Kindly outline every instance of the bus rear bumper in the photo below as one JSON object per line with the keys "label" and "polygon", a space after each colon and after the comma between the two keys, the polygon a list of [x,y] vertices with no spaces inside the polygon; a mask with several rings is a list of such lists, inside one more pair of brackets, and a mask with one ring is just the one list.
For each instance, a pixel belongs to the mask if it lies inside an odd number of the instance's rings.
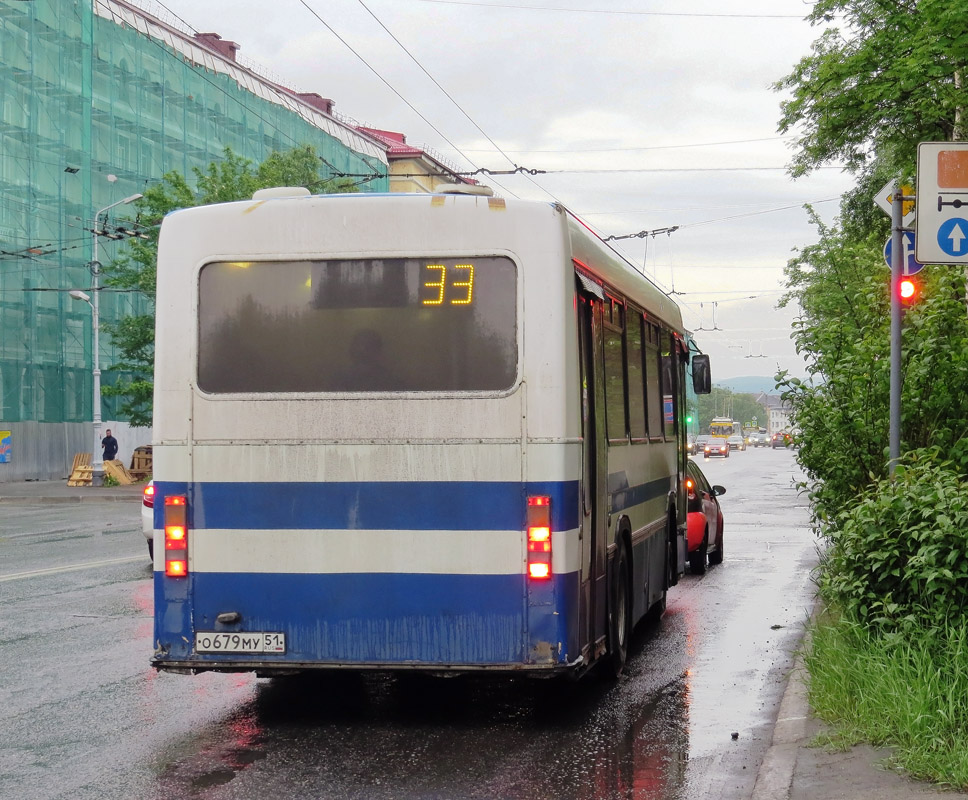
{"label": "bus rear bumper", "polygon": [[182,660],[152,659],[151,665],[158,671],[176,674],[191,675],[207,672],[240,673],[254,672],[257,677],[281,677],[318,672],[420,673],[438,677],[452,677],[460,675],[514,675],[540,679],[580,673],[587,667],[585,658],[580,656],[570,663],[535,664],[522,664],[452,665],[430,664],[372,663],[365,664],[304,662],[267,662],[259,660],[237,660],[218,662],[194,660]]}

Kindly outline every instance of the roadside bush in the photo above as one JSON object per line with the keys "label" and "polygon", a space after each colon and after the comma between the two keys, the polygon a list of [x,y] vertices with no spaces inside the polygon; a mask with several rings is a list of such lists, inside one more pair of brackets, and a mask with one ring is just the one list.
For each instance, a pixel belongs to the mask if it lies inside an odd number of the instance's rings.
{"label": "roadside bush", "polygon": [[840,608],[848,618],[889,631],[917,626],[936,627],[963,617],[968,609],[968,484],[950,462],[937,462],[937,451],[929,449],[911,453],[897,469],[894,480],[878,480],[852,507],[838,513],[831,535],[831,546],[823,556],[818,579],[821,594],[829,605]]}

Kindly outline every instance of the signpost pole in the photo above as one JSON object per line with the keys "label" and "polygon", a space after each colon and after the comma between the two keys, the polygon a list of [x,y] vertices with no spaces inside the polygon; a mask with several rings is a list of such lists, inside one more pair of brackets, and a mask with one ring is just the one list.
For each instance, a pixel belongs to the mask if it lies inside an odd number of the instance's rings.
{"label": "signpost pole", "polygon": [[893,477],[900,454],[901,397],[901,335],[902,309],[899,289],[903,271],[902,258],[904,254],[903,241],[903,189],[896,184],[891,203],[892,212],[891,293],[890,344],[890,393],[889,416],[889,476]]}

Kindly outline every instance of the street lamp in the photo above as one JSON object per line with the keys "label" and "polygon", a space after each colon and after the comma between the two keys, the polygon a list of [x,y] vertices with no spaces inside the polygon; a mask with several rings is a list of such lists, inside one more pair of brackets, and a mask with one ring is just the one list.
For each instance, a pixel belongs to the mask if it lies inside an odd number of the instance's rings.
{"label": "street lamp", "polygon": [[101,265],[98,259],[99,217],[116,206],[131,203],[143,197],[139,192],[98,210],[94,216],[92,260],[90,267],[92,275],[92,295],[79,290],[69,290],[70,298],[86,302],[91,306],[92,312],[93,346],[93,413],[94,443],[92,473],[92,486],[103,486],[103,466],[100,431],[102,422],[101,413],[101,397],[99,357],[99,279]]}

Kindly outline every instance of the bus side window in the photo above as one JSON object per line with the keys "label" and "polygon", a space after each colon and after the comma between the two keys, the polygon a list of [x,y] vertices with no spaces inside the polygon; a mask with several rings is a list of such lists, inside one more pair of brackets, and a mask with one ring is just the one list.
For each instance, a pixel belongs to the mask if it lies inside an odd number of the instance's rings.
{"label": "bus side window", "polygon": [[648,417],[648,431],[651,438],[661,440],[663,433],[662,410],[662,393],[660,387],[659,377],[660,363],[658,347],[658,328],[650,323],[646,323],[647,340],[646,345],[646,398]]}
{"label": "bus side window", "polygon": [[629,429],[633,440],[647,439],[648,433],[647,428],[643,360],[642,331],[642,313],[630,307],[626,322],[626,344],[629,410]]}
{"label": "bus side window", "polygon": [[666,440],[674,440],[676,436],[675,396],[676,390],[674,378],[674,361],[673,357],[674,349],[672,335],[669,331],[661,331],[661,385],[663,401],[664,432]]}
{"label": "bus side window", "polygon": [[626,395],[623,344],[623,306],[616,300],[606,297],[605,305],[604,346],[606,425],[608,438],[612,441],[627,440],[626,415],[625,399]]}

